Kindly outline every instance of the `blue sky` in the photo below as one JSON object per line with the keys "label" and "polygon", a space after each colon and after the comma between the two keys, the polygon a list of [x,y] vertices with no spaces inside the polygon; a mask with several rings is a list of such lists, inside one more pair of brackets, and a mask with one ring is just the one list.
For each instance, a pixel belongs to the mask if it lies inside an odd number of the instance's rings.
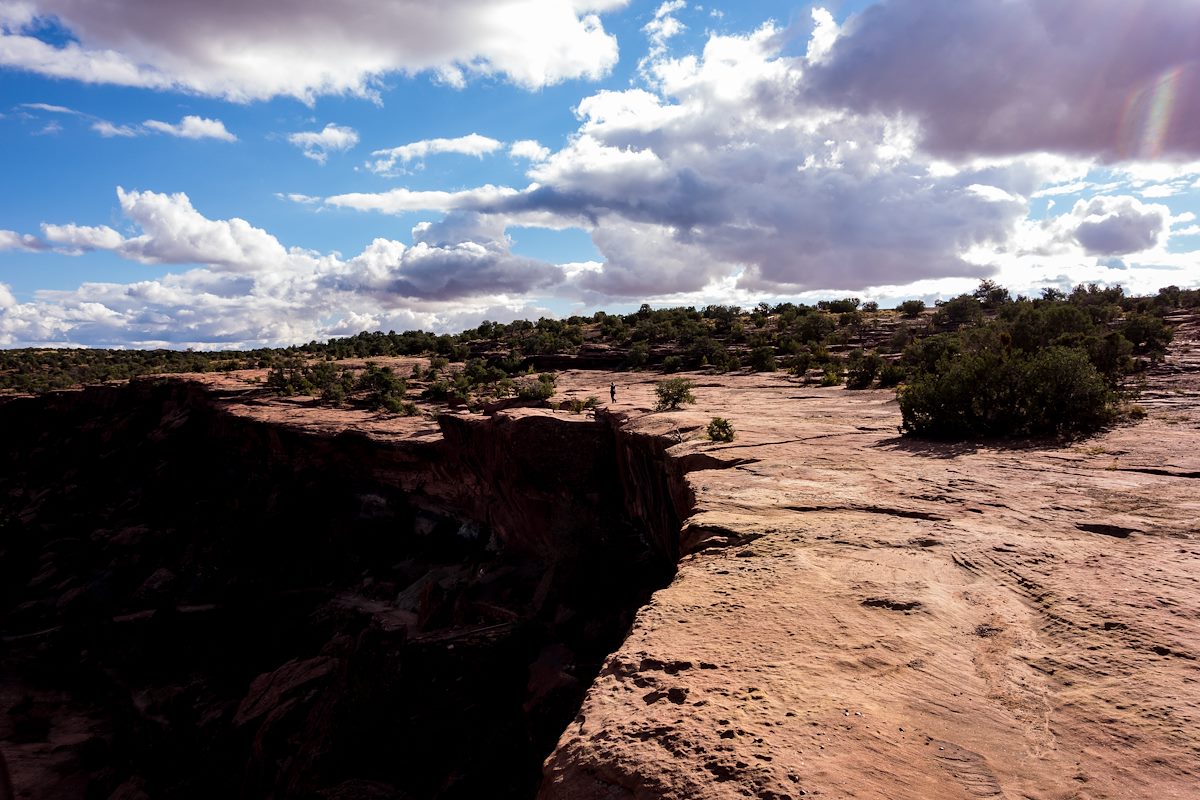
{"label": "blue sky", "polygon": [[230,11],[192,0],[123,0],[116,16],[82,0],[0,0],[0,345],[233,347],[292,343],[370,328],[455,330],[480,321],[655,305],[802,300],[851,293],[883,302],[950,296],[990,276],[1022,292],[1092,280],[1149,292],[1162,285],[1200,286],[1200,71],[1193,45],[1200,34],[1200,7],[1192,0],[1062,0],[1051,14],[1036,0],[901,0],[825,4],[642,2],[615,0],[465,0],[432,15],[426,3],[310,0]]}

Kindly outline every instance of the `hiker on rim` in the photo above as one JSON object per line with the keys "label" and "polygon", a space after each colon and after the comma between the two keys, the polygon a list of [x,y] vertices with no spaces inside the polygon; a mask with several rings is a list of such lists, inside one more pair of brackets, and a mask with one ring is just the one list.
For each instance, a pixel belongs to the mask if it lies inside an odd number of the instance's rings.
{"label": "hiker on rim", "polygon": [[615,382],[610,382],[610,394],[611,402],[615,402],[616,396],[616,387]]}

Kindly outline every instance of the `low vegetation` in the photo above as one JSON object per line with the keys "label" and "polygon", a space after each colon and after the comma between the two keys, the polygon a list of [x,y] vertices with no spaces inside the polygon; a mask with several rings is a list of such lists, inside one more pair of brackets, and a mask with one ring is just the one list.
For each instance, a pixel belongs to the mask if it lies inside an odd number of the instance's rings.
{"label": "low vegetation", "polygon": [[898,395],[905,432],[936,438],[960,439],[981,436],[998,436],[1081,433],[1094,430],[1115,419],[1118,394],[1110,382],[1106,381],[1082,349],[1064,346],[1052,346],[1030,352],[1016,349],[1002,340],[993,326],[963,337],[959,351],[932,370],[919,372]]}
{"label": "low vegetation", "polygon": [[655,411],[670,411],[679,409],[682,405],[695,403],[696,399],[692,392],[694,385],[691,380],[684,378],[671,378],[657,383],[655,389],[657,400]]}
{"label": "low vegetation", "polygon": [[846,386],[850,389],[864,389],[869,388],[881,370],[884,362],[877,352],[871,351],[853,350],[847,358],[847,373]]}
{"label": "low vegetation", "polygon": [[582,414],[584,411],[593,410],[599,406],[600,402],[598,398],[594,396],[589,396],[585,399],[571,398],[561,401],[558,406],[559,410],[566,411],[573,414]]}
{"label": "low vegetation", "polygon": [[719,417],[714,417],[707,426],[706,431],[707,437],[714,442],[721,442],[725,443],[734,441],[736,434],[732,425],[727,419]]}
{"label": "low vegetation", "polygon": [[[217,352],[54,349],[0,350],[0,391],[33,393],[157,374],[266,369],[266,378],[238,373],[280,396],[396,414],[416,413],[415,400],[476,408],[507,397],[542,404],[555,394],[553,371],[584,355],[600,369],[655,370],[669,375],[688,372],[783,371],[806,382],[849,389],[894,388],[899,392],[904,432],[919,436],[952,437],[1080,433],[1113,421],[1124,399],[1121,388],[1130,374],[1161,358],[1173,335],[1164,317],[1177,309],[1200,308],[1200,291],[1168,287],[1149,297],[1127,297],[1120,287],[1080,286],[1069,292],[1047,288],[1039,298],[1016,297],[993,281],[983,281],[975,291],[927,307],[922,300],[909,300],[890,311],[852,297],[821,301],[814,306],[794,303],[654,309],[644,304],[636,312],[501,323],[488,321],[455,335],[414,331],[364,332],[354,336],[284,348]],[[395,357],[421,358],[398,375]]]}
{"label": "low vegetation", "polygon": [[[1117,419],[1123,377],[1162,357],[1172,333],[1161,317],[1164,310],[1177,307],[1182,293],[1172,287],[1161,291],[1156,298],[1127,298],[1119,287],[1078,286],[1069,295],[1049,289],[1040,299],[1011,298],[1007,290],[985,281],[974,295],[963,295],[944,304],[935,315],[935,325],[945,331],[910,343],[900,359],[907,376],[898,394],[905,432],[926,437],[957,439],[986,436],[1067,435],[1091,432]],[[956,310],[938,319],[947,307]],[[1191,305],[1200,305],[1194,297],[1187,297]]]}
{"label": "low vegetation", "polygon": [[517,390],[517,397],[522,400],[541,401],[547,400],[555,393],[555,376],[551,373],[543,373],[535,380],[528,380],[521,383]]}

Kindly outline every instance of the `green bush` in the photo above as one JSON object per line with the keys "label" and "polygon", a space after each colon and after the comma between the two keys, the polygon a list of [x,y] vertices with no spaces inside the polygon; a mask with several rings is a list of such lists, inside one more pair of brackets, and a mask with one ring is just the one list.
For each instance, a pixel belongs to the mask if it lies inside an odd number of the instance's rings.
{"label": "green bush", "polygon": [[983,309],[980,303],[973,295],[964,294],[940,304],[933,318],[934,324],[941,328],[948,329],[954,329],[980,321],[983,315]]}
{"label": "green bush", "polygon": [[869,387],[883,366],[883,359],[874,351],[865,353],[860,350],[854,350],[849,355],[847,365],[847,377],[846,384],[848,389],[865,389]]}
{"label": "green bush", "polygon": [[505,357],[496,360],[496,366],[502,371],[509,375],[516,374],[522,370],[525,358],[522,352],[518,349],[513,348]]}
{"label": "green bush", "polygon": [[708,364],[715,372],[727,372],[732,369],[736,369],[735,360],[725,347],[719,345],[702,359],[707,360]]}
{"label": "green bush", "polygon": [[775,372],[777,367],[774,348],[769,346],[761,346],[755,348],[751,353],[749,359],[751,368],[755,372]]}
{"label": "green bush", "polygon": [[936,372],[944,361],[952,358],[962,350],[962,343],[960,337],[954,334],[938,334],[913,341],[906,347],[900,360],[910,373],[923,372]]}
{"label": "green bush", "polygon": [[365,401],[369,408],[391,410],[398,407],[404,400],[407,388],[404,380],[395,375],[390,367],[379,367],[373,364],[368,364],[367,368],[359,377],[353,388],[357,392],[366,392]]}
{"label": "green bush", "polygon": [[335,406],[339,406],[346,401],[347,392],[341,384],[335,383],[322,388],[320,395],[320,401],[324,404]]}
{"label": "green bush", "polygon": [[644,366],[649,362],[650,354],[649,344],[642,342],[637,342],[630,346],[626,359],[626,364],[627,368],[634,369]]}
{"label": "green bush", "polygon": [[887,363],[882,368],[879,375],[878,386],[881,388],[890,388],[896,386],[905,380],[906,376],[906,371],[901,365],[894,363]]}
{"label": "green bush", "polygon": [[1113,419],[1116,395],[1082,350],[1055,346],[1033,353],[993,346],[975,347],[946,358],[933,372],[921,372],[910,379],[899,395],[903,431],[920,436],[957,439],[974,437],[1076,433],[1094,430]]}
{"label": "green bush", "polygon": [[842,380],[839,368],[836,364],[830,363],[825,366],[823,375],[821,381],[821,386],[836,386],[841,384]]}
{"label": "green bush", "polygon": [[517,397],[523,400],[546,401],[555,393],[555,375],[551,373],[541,373],[536,381],[527,381],[520,384],[517,390]]}
{"label": "green bush", "polygon": [[1161,318],[1150,314],[1136,313],[1128,316],[1121,329],[1124,336],[1133,346],[1134,353],[1149,355],[1156,360],[1164,354],[1167,346],[1172,341],[1173,332],[1166,326]]}
{"label": "green bush", "polygon": [[662,368],[664,373],[671,374],[680,370],[683,366],[682,359],[678,356],[672,355],[666,357],[663,361]]}
{"label": "green bush", "polygon": [[1011,301],[1011,296],[1008,289],[989,279],[984,279],[972,294],[984,308],[993,309]]}
{"label": "green bush", "polygon": [[277,363],[268,371],[267,388],[282,396],[305,395],[316,396],[321,404],[338,406],[345,402],[349,394],[355,390],[356,382],[351,372],[337,367],[326,361],[321,361],[312,366],[307,365],[302,356],[288,356]]}
{"label": "green bush", "polygon": [[856,311],[844,312],[839,315],[838,324],[839,328],[856,328],[862,325],[863,321],[863,313]]}
{"label": "green bush", "polygon": [[858,298],[849,297],[838,300],[824,301],[818,301],[818,308],[837,314],[857,311],[861,302]]}
{"label": "green bush", "polygon": [[1102,336],[1091,336],[1086,338],[1083,343],[1093,364],[1110,383],[1116,384],[1123,375],[1133,371],[1134,365],[1131,356],[1133,346],[1120,331],[1112,331]]}
{"label": "green bush", "polygon": [[906,347],[918,337],[918,333],[921,329],[917,326],[903,323],[896,326],[889,338],[887,344],[883,346],[884,352],[895,353],[903,351]]}
{"label": "green bush", "polygon": [[415,403],[393,396],[387,398],[381,406],[382,410],[386,412],[403,416],[416,416],[419,412],[418,408]]}
{"label": "green bush", "polygon": [[720,417],[713,417],[706,429],[708,438],[712,441],[717,442],[730,442],[734,441],[736,435],[733,427],[728,420]]}
{"label": "green bush", "polygon": [[310,373],[306,366],[303,358],[298,356],[289,356],[274,364],[268,372],[266,383],[269,390],[281,396],[304,395],[312,393],[313,387],[310,378]]}
{"label": "green bush", "polygon": [[1086,351],[1061,347],[1051,347],[1032,355],[1022,367],[1020,384],[1025,396],[1021,399],[1025,422],[1029,432],[1066,433],[1093,431],[1113,420],[1118,397],[1089,360]]}
{"label": "green bush", "polygon": [[794,375],[803,376],[812,365],[813,361],[813,356],[809,351],[804,351],[797,354],[791,359],[789,367],[789,372]]}
{"label": "green bush", "polygon": [[691,390],[695,387],[693,382],[685,378],[673,378],[657,382],[655,391],[658,401],[655,407],[655,411],[664,411],[677,410],[681,405],[697,402]]}
{"label": "green bush", "polygon": [[430,400],[448,402],[465,402],[467,399],[452,383],[442,378],[432,381],[422,393],[422,398]]}
{"label": "green bush", "polygon": [[918,317],[926,308],[924,301],[917,299],[902,302],[898,309],[903,317],[912,319]]}
{"label": "green bush", "polygon": [[594,396],[588,396],[586,399],[570,398],[561,401],[558,406],[559,410],[567,411],[573,414],[582,414],[584,410],[589,410],[597,408],[601,402]]}

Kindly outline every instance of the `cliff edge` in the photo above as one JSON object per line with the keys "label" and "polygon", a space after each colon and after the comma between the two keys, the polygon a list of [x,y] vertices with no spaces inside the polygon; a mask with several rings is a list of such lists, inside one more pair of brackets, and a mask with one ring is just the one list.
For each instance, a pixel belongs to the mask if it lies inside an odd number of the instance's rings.
{"label": "cliff edge", "polygon": [[696,505],[684,528],[685,550],[675,579],[639,612],[630,635],[606,665],[546,765],[540,798],[869,798],[1192,798],[1200,779],[1200,332],[1194,320],[1181,326],[1168,359],[1148,374],[1142,397],[1146,419],[1076,443],[942,444],[897,437],[899,414],[890,393],[799,387],[771,375],[733,381],[702,379],[690,413],[631,417],[630,428],[669,436],[721,414],[738,428],[734,444],[712,446],[687,437],[668,452],[679,459],[699,451],[744,460],[731,469],[688,474]]}

